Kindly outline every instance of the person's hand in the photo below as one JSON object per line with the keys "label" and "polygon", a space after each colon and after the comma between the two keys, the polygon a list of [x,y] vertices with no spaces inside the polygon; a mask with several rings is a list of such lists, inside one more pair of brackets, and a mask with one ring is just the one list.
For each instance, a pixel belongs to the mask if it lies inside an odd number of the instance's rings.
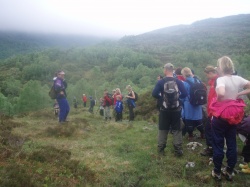
{"label": "person's hand", "polygon": [[61,93],[59,94],[64,95],[64,92],[62,91],[59,92]]}

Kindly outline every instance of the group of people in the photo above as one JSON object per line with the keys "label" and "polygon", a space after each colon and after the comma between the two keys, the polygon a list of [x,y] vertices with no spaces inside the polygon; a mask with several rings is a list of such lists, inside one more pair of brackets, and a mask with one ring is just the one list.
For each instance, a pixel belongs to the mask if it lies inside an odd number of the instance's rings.
{"label": "group of people", "polygon": [[[69,104],[67,100],[67,96],[66,92],[67,84],[64,77],[65,73],[62,71],[58,71],[53,79],[54,83],[53,84],[54,91],[55,89],[56,97],[54,107],[55,115],[59,114],[58,116],[60,125],[66,122],[67,122],[67,117],[70,110],[70,108]],[[103,110],[104,119],[107,121],[107,120],[111,120],[111,108],[115,109],[114,110],[115,121],[122,121],[123,115],[123,99],[124,99],[120,89],[116,88],[111,95],[106,89],[104,92],[103,97],[100,98],[100,110]],[[136,95],[131,86],[129,84],[126,88],[128,92],[128,93],[125,97],[129,112],[129,121],[133,121],[135,116],[134,113],[135,104],[136,100]],[[89,112],[93,114],[94,107],[96,104],[96,102],[92,96],[89,96],[90,103],[89,108]],[[88,99],[85,93],[82,95],[83,107],[86,107]],[[77,108],[77,104],[78,104],[76,97],[75,96],[73,100],[74,108]]]}
{"label": "group of people", "polygon": [[[237,161],[237,143],[236,141],[237,127],[245,127],[244,124],[250,124],[250,119],[242,123],[245,114],[244,109],[245,105],[243,100],[239,98],[250,93],[250,82],[242,77],[235,75],[234,65],[232,61],[229,57],[225,56],[217,60],[217,67],[208,66],[204,69],[204,73],[208,79],[208,85],[205,85],[194,73],[189,67],[175,69],[172,63],[165,64],[164,69],[164,77],[159,76],[157,83],[153,89],[152,96],[156,98],[159,111],[158,140],[158,150],[159,154],[164,155],[169,132],[173,133],[173,144],[176,157],[184,155],[182,146],[184,134],[188,133],[188,138],[191,142],[194,137],[194,129],[197,128],[200,133],[199,138],[206,139],[207,148],[200,155],[207,156],[213,156],[214,168],[211,175],[217,180],[221,180],[221,172],[225,175],[227,180],[231,181],[233,172]],[[134,121],[134,110],[137,95],[129,84],[126,88],[128,93],[124,98],[119,88],[114,89],[111,95],[106,89],[100,99],[100,101],[105,121],[111,120],[111,107],[115,110],[115,121],[122,121],[123,115],[123,101],[126,97],[126,102],[129,112],[129,121]],[[54,88],[57,94],[56,99],[60,109],[59,116],[59,123],[65,123],[70,109],[66,96],[66,91],[67,85],[64,78],[65,72],[59,71],[54,81]],[[250,140],[249,133],[245,133],[245,143],[249,142],[245,148],[246,163],[250,161]],[[228,150],[226,151],[227,163],[226,168],[222,169],[222,163],[224,156],[224,141]],[[89,112],[93,112],[95,102],[93,98],[89,97],[91,101]],[[86,107],[87,98],[84,93],[82,98],[84,107]],[[205,112],[207,119],[204,124],[204,116]],[[241,128],[241,134],[244,134],[244,128]],[[203,111],[206,103],[206,112]]]}
{"label": "group of people", "polygon": [[[100,98],[101,107],[103,110],[104,117],[106,121],[109,120],[111,120],[111,114],[110,110],[112,106],[114,110],[115,121],[122,121],[123,115],[123,110],[124,108],[123,103],[123,99],[124,99],[122,94],[120,88],[117,88],[113,90],[112,94],[111,94],[106,90],[105,90],[102,98]],[[133,121],[135,116],[134,113],[134,109],[136,105],[135,106],[136,97],[135,93],[130,85],[129,84],[126,88],[128,92],[129,93],[125,96],[127,104],[129,111],[129,121]]]}
{"label": "group of people", "polygon": [[[244,118],[244,101],[240,97],[250,93],[250,82],[242,77],[235,75],[234,65],[232,61],[229,57],[225,56],[217,60],[217,67],[207,66],[204,71],[205,74],[209,80],[208,83],[209,89],[207,98],[204,98],[205,91],[203,84],[197,76],[196,77],[189,67],[175,69],[171,63],[167,63],[164,67],[164,71],[165,77],[160,78],[154,88],[152,94],[158,100],[157,104],[160,112],[159,115],[158,150],[159,154],[164,155],[167,141],[168,133],[172,131],[173,137],[173,143],[176,156],[183,156],[182,139],[186,132],[188,133],[188,138],[190,141],[194,138],[193,132],[196,127],[200,132],[200,138],[206,138],[207,148],[200,155],[207,156],[213,156],[214,169],[212,171],[212,177],[221,181],[221,172],[224,174],[227,180],[232,181],[232,176],[237,160],[237,145],[236,140],[237,128]],[[222,163],[224,156],[224,139],[227,147],[226,155],[227,159],[227,166],[222,169]],[[204,124],[203,104],[207,103],[207,122]],[[193,93],[194,87],[199,88]],[[245,159],[245,162],[249,162],[249,160]],[[250,141],[246,139],[245,143]],[[248,156],[250,156],[249,149]],[[183,121],[184,125],[181,125]],[[248,167],[244,165],[243,167]]]}

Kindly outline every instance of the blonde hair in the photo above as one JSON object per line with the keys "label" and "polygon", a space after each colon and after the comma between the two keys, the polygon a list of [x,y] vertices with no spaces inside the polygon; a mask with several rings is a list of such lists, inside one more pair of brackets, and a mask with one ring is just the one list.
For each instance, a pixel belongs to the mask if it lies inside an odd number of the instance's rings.
{"label": "blonde hair", "polygon": [[126,89],[130,91],[132,90],[132,87],[129,85],[128,86],[127,84]]}
{"label": "blonde hair", "polygon": [[233,74],[234,72],[234,66],[233,62],[229,57],[225,56],[224,56],[220,58],[219,58],[217,62],[217,64],[223,74]]}
{"label": "blonde hair", "polygon": [[121,92],[120,88],[117,88],[115,89],[117,93],[118,91],[120,95],[121,93]]}
{"label": "blonde hair", "polygon": [[181,74],[185,77],[189,77],[193,75],[191,69],[187,67],[186,67],[181,70]]}

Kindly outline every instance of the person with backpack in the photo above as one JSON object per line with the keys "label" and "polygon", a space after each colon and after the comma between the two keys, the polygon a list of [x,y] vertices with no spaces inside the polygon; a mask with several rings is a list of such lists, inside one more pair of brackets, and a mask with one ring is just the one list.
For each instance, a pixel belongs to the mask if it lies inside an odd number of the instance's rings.
{"label": "person with backpack", "polygon": [[[227,165],[225,169],[223,169],[223,174],[228,181],[232,181],[233,176],[232,176],[234,168],[237,162],[237,153],[236,132],[237,126],[242,120],[244,116],[244,107],[246,106],[243,100],[238,98],[241,96],[246,95],[250,93],[250,81],[236,75],[231,75],[234,71],[234,65],[231,59],[226,56],[224,56],[217,60],[217,70],[220,76],[216,82],[216,89],[217,98],[213,100],[210,106],[210,110],[212,114],[212,119],[211,123],[213,148],[213,158],[214,168],[212,171],[212,177],[217,180],[221,180],[221,173],[222,163],[224,156],[224,141],[226,140],[227,149],[226,153],[227,161]],[[239,92],[242,88],[244,90]]]}
{"label": "person with backpack", "polygon": [[136,95],[134,91],[133,91],[131,86],[129,85],[127,85],[126,88],[128,92],[128,95],[126,96],[127,100],[127,103],[129,111],[129,119],[130,123],[132,121],[134,121],[134,117],[135,117],[133,109],[136,107],[135,101],[136,103]]}
{"label": "person with backpack", "polygon": [[115,108],[116,114],[115,121],[117,122],[118,121],[122,121],[122,116],[123,108],[123,104],[121,100],[121,95],[117,95],[116,98],[116,104],[114,110]]}
{"label": "person with backpack", "polygon": [[107,122],[108,119],[111,120],[110,107],[110,105],[111,107],[113,103],[112,100],[112,95],[107,92],[109,91],[104,91],[103,103],[104,111],[104,117]]}
{"label": "person with backpack", "polygon": [[78,103],[78,102],[75,96],[74,95],[73,102],[74,108],[77,109]]}
{"label": "person with backpack", "polygon": [[65,79],[64,80],[65,73],[62,71],[58,71],[57,76],[57,77],[54,81],[53,87],[54,87],[56,94],[56,99],[60,109],[59,112],[59,123],[62,123],[67,122],[67,117],[70,110],[70,107],[66,97],[67,97],[66,92],[67,85]]}
{"label": "person with backpack", "polygon": [[[190,142],[191,140],[192,142],[194,135],[193,137],[193,132],[196,127],[200,132],[200,138],[204,138],[204,129],[202,121],[203,116],[202,111],[202,105],[205,104],[206,98],[207,100],[206,92],[206,88],[202,82],[196,77],[194,77],[190,68],[186,67],[184,68],[183,68],[181,72],[185,79],[184,84],[186,90],[188,94],[183,100],[183,105],[182,116],[185,126],[183,130],[183,135],[184,137],[187,131],[189,136],[188,138]],[[203,102],[201,98],[203,97],[204,101],[204,103]]]}
{"label": "person with backpack", "polygon": [[93,110],[95,105],[95,101],[92,97],[92,96],[89,97],[90,101],[90,105],[89,112],[92,113],[93,113]]}
{"label": "person with backpack", "polygon": [[84,108],[86,108],[87,98],[88,97],[84,94],[83,93],[82,99]]}
{"label": "person with backpack", "polygon": [[181,120],[181,110],[182,106],[180,102],[180,98],[185,98],[187,95],[183,82],[173,77],[174,66],[170,63],[166,63],[164,67],[164,71],[165,77],[157,82],[154,89],[153,88],[152,96],[157,99],[161,99],[161,105],[159,117],[158,134],[158,153],[161,155],[165,155],[164,151],[166,147],[167,138],[171,128],[173,135],[173,142],[175,154],[177,156],[183,156],[182,141]]}
{"label": "person with backpack", "polygon": [[215,84],[218,77],[218,74],[216,70],[213,66],[207,66],[204,71],[205,74],[209,81],[208,82],[209,90],[208,94],[207,109],[207,119],[205,129],[205,133],[206,143],[207,147],[200,153],[202,156],[211,156],[213,155],[212,142],[212,138],[211,123],[212,115],[210,111],[210,107],[209,107],[213,99],[217,97],[215,89]]}

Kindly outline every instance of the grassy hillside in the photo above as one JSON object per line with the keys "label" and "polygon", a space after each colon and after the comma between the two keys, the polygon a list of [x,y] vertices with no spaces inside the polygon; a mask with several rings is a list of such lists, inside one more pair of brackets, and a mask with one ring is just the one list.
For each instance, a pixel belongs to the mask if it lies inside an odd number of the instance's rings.
{"label": "grassy hillside", "polygon": [[[170,134],[165,157],[159,157],[156,152],[157,138],[157,125],[154,123],[149,123],[145,121],[136,121],[133,123],[129,123],[125,119],[122,123],[106,122],[96,114],[91,114],[81,108],[76,111],[72,109],[69,117],[70,123],[59,126],[57,120],[53,115],[53,110],[44,110],[30,113],[25,116],[11,119],[2,119],[0,125],[1,130],[0,137],[0,187],[16,187],[23,186],[27,187],[42,186],[47,186],[51,187],[56,186],[66,187],[89,186],[114,186],[147,187],[158,186],[177,187],[200,186],[209,187],[211,186],[246,187],[250,185],[250,175],[237,174],[233,183],[227,182],[217,183],[209,176],[213,166],[208,165],[209,159],[198,155],[202,148],[201,146],[193,151],[187,148],[187,140],[184,138],[184,156],[180,158],[175,158],[172,145],[172,137]],[[195,162],[195,168],[185,168],[186,162]],[[203,140],[196,140],[204,144]],[[242,146],[239,140],[239,146]]]}

